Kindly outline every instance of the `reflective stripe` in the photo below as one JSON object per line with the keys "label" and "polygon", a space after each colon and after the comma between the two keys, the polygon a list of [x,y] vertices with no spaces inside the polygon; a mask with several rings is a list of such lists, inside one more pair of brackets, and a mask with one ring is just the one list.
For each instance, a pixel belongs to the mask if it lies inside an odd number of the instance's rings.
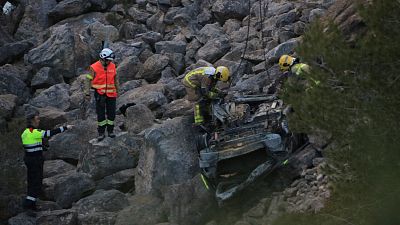
{"label": "reflective stripe", "polygon": [[41,147],[36,147],[38,148],[26,149],[24,150],[27,152],[32,152],[41,151],[44,149]]}
{"label": "reflective stripe", "polygon": [[87,79],[93,80],[93,78],[90,74],[86,74],[86,78],[89,78]]}
{"label": "reflective stripe", "polygon": [[107,124],[107,120],[102,120],[104,121],[98,121],[98,126],[105,126]]}
{"label": "reflective stripe", "polygon": [[190,81],[190,77],[194,74],[190,74],[189,76],[189,74],[185,76],[185,79],[188,84],[193,88],[197,87],[195,86],[197,85],[195,85]]}
{"label": "reflective stripe", "polygon": [[200,105],[196,103],[195,106],[194,114],[195,124],[200,124],[202,123],[204,119],[202,114],[201,113],[200,109]]}
{"label": "reflective stripe", "polygon": [[60,127],[60,131],[63,132],[64,132],[64,127]]}
{"label": "reflective stripe", "polygon": [[209,187],[203,175],[204,174],[201,174],[201,178],[203,183],[205,186],[208,191],[209,189]]}
{"label": "reflective stripe", "polygon": [[108,125],[114,125],[114,121],[110,120],[106,120]]}
{"label": "reflective stripe", "polygon": [[32,147],[42,146],[42,142],[38,142],[34,144],[24,144],[23,146],[27,148]]}
{"label": "reflective stripe", "polygon": [[115,93],[116,91],[116,89],[110,89],[104,90],[106,89],[101,89],[100,92],[103,93]]}
{"label": "reflective stripe", "polygon": [[36,198],[29,196],[28,196],[25,198],[32,201],[36,201]]}

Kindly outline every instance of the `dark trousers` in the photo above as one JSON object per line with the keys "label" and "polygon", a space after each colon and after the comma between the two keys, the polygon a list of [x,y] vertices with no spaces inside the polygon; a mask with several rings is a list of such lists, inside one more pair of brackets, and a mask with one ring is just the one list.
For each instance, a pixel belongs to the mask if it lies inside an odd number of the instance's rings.
{"label": "dark trousers", "polygon": [[[32,198],[37,198],[41,195],[42,191],[43,170],[44,158],[40,151],[40,154],[31,156],[32,155],[25,155],[24,160],[24,162],[27,168],[27,196],[34,197]],[[30,204],[35,203],[33,202],[31,203],[27,203]]]}
{"label": "dark trousers", "polygon": [[101,95],[97,93],[97,90],[95,93],[96,107],[96,109],[98,125],[98,130],[99,134],[104,134],[106,128],[107,126],[107,129],[108,133],[112,133],[114,128],[114,123],[116,112],[116,98],[113,98],[109,97],[105,94]]}

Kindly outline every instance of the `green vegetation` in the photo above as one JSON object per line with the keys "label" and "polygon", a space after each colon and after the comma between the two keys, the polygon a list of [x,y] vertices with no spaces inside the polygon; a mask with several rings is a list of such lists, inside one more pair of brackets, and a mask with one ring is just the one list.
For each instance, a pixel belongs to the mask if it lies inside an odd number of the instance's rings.
{"label": "green vegetation", "polygon": [[347,42],[337,27],[333,25],[324,26],[318,23],[312,25],[304,38],[304,42],[297,51],[303,61],[309,63],[312,68],[311,78],[321,81],[320,85],[307,88],[298,82],[286,82],[283,97],[286,102],[292,105],[295,111],[290,118],[290,124],[295,130],[308,133],[316,129],[328,131],[339,144],[337,148],[327,151],[328,159],[342,171],[341,178],[335,182],[332,198],[324,210],[316,214],[296,214],[284,215],[276,223],[277,225],[304,224],[352,224],[356,225],[371,224],[400,224],[399,206],[400,200],[400,88],[399,60],[400,48],[400,2],[391,0],[373,0],[371,4],[360,6],[359,11],[367,28],[366,33],[359,35],[356,41],[351,43]]}

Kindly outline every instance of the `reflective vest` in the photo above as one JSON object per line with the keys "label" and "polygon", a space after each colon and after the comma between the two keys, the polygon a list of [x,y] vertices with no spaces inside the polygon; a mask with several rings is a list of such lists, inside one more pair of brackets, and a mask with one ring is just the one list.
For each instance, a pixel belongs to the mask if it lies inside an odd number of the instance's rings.
{"label": "reflective vest", "polygon": [[21,137],[23,146],[26,152],[32,152],[41,151],[43,150],[42,139],[45,136],[46,132],[51,132],[49,131],[43,131],[38,129],[30,128],[26,128],[24,132],[22,133]]}
{"label": "reflective vest", "polygon": [[291,72],[304,79],[310,79],[317,87],[320,83],[320,81],[316,80],[309,76],[306,77],[303,75],[311,73],[310,72],[310,68],[307,64],[301,63],[300,63],[293,65],[291,68]]}
{"label": "reflective vest", "polygon": [[105,94],[109,97],[117,97],[117,91],[115,85],[116,67],[114,63],[110,62],[107,67],[107,69],[104,68],[102,63],[98,60],[97,62],[91,65],[91,67],[95,73],[95,77],[92,81],[92,87],[97,90],[97,92],[101,95]]}
{"label": "reflective vest", "polygon": [[[216,69],[213,67],[202,67],[195,69],[186,74],[185,77],[182,82],[186,87],[196,88],[201,86],[204,81],[202,80],[205,79],[210,79],[207,77],[214,75]],[[207,82],[210,83],[212,82]]]}

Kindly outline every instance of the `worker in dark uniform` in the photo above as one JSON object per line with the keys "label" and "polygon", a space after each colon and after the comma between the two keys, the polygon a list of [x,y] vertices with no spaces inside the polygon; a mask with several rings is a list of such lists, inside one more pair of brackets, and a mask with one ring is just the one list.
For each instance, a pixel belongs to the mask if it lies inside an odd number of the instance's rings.
{"label": "worker in dark uniform", "polygon": [[43,149],[42,138],[48,138],[54,135],[62,132],[73,127],[72,125],[63,126],[56,129],[50,130],[42,130],[38,129],[40,121],[39,114],[36,112],[27,115],[27,127],[24,131],[21,136],[23,146],[25,150],[25,154],[24,161],[27,168],[27,195],[23,205],[25,209],[30,210],[36,210],[36,202],[42,190],[43,170],[44,159],[43,154]]}

